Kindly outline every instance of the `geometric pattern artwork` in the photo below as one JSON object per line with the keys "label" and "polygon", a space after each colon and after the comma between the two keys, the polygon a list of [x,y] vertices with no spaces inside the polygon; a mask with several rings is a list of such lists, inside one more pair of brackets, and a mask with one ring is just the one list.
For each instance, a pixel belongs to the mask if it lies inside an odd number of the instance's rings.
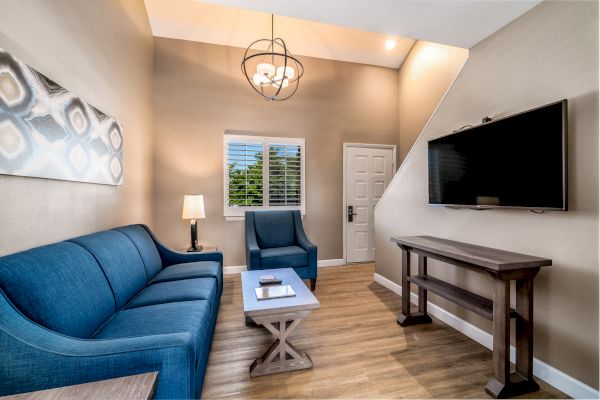
{"label": "geometric pattern artwork", "polygon": [[24,176],[114,185],[121,185],[123,181],[123,144],[122,127],[116,120],[83,101],[72,93],[34,69],[21,62],[0,48],[0,174]]}

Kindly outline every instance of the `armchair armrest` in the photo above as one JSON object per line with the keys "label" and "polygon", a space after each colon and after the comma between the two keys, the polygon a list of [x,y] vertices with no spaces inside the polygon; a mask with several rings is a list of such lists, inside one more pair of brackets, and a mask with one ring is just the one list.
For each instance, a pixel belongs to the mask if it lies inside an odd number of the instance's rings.
{"label": "armchair armrest", "polygon": [[219,251],[210,252],[194,253],[182,252],[173,250],[159,241],[157,237],[153,233],[146,225],[142,225],[148,232],[156,246],[164,266],[165,267],[176,264],[203,261],[214,261],[219,262],[223,267],[223,253]]}
{"label": "armchair armrest", "polygon": [[317,246],[312,243],[307,237],[304,230],[301,218],[300,211],[296,210],[293,212],[295,235],[296,241],[300,247],[302,247],[308,254],[308,266],[309,270],[313,272],[316,277],[317,259]]}
{"label": "armchair armrest", "polygon": [[190,335],[182,333],[109,340],[89,340],[67,337],[48,330],[30,321],[17,311],[0,290],[0,383],[0,396],[83,383],[154,371],[159,371],[156,396],[162,398],[189,398],[194,396],[195,378],[194,370],[195,360],[193,340]]}
{"label": "armchair armrest", "polygon": [[257,242],[255,229],[254,226],[254,214],[251,212],[245,212],[245,233],[246,255],[246,264],[248,270],[252,270],[261,269],[261,264],[260,249]]}

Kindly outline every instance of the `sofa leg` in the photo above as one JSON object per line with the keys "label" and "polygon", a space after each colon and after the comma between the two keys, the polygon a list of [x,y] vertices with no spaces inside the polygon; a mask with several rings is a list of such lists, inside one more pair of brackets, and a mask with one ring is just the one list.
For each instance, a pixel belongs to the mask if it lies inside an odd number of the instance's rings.
{"label": "sofa leg", "polygon": [[316,287],[316,278],[314,279],[310,279],[311,287],[311,291],[314,291]]}

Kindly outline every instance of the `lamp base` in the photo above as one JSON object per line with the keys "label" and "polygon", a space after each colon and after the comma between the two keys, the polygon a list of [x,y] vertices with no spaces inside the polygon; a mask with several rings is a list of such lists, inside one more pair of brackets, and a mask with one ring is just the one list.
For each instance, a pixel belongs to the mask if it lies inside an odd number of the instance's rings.
{"label": "lamp base", "polygon": [[196,245],[198,246],[188,248],[187,251],[188,252],[201,252],[203,250],[203,246],[201,245]]}

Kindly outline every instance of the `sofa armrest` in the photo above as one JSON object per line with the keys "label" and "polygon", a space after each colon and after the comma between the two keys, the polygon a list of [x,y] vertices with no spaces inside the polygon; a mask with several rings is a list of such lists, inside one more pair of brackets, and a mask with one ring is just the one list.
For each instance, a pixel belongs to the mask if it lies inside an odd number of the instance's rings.
{"label": "sofa armrest", "polygon": [[0,396],[96,381],[149,372],[158,371],[157,398],[193,398],[195,383],[195,357],[193,341],[190,334],[184,333],[106,340],[89,340],[67,337],[48,330],[30,321],[17,311],[0,290],[0,383]]}
{"label": "sofa armrest", "polygon": [[307,237],[304,230],[301,218],[300,211],[294,209],[293,213],[295,234],[297,244],[305,250],[308,254],[308,268],[310,272],[316,276],[317,262],[317,246],[312,243]]}
{"label": "sofa armrest", "polygon": [[252,270],[261,269],[261,264],[260,249],[257,242],[256,234],[254,224],[254,214],[251,212],[245,212],[245,235],[246,257],[246,264],[248,270]]}
{"label": "sofa armrest", "polygon": [[147,225],[142,225],[148,232],[156,246],[162,261],[163,267],[167,267],[171,265],[178,264],[202,261],[214,261],[219,262],[223,267],[223,253],[219,251],[195,253],[191,252],[182,252],[173,250],[159,241],[157,237],[153,233]]}

